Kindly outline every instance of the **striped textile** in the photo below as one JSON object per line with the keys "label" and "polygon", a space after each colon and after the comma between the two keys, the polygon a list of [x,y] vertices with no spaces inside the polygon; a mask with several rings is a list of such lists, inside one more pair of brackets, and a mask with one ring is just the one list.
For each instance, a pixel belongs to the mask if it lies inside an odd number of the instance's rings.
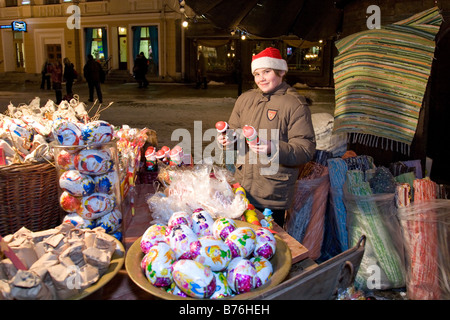
{"label": "striped textile", "polygon": [[438,8],[434,7],[402,21],[376,29],[359,32],[336,42],[336,46],[339,52],[334,61],[335,99],[336,104],[334,116],[334,133],[350,133],[354,141],[374,147],[395,148],[404,153],[408,153],[416,130],[420,111],[428,80],[434,55],[435,45],[434,38],[439,30],[442,19]]}

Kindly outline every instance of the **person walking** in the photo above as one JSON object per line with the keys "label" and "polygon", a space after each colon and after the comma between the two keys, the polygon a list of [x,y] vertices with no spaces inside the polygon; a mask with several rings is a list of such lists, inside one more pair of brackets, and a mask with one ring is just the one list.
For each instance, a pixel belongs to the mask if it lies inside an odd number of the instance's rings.
{"label": "person walking", "polygon": [[64,66],[63,81],[67,82],[66,83],[66,94],[68,99],[70,100],[73,96],[73,85],[74,81],[77,77],[76,71],[75,71],[73,63],[71,63],[69,59],[67,57],[63,59]]}
{"label": "person walking", "polygon": [[141,53],[136,57],[133,70],[135,74],[135,78],[139,85],[139,88],[147,88],[149,83],[146,77],[146,75],[148,71],[148,60],[145,56],[143,52],[139,52]]}
{"label": "person walking", "polygon": [[98,100],[101,104],[103,99],[101,88],[101,84],[104,80],[104,72],[99,62],[95,61],[91,54],[87,56],[88,60],[83,69],[83,73],[86,80],[88,84],[89,92],[89,102],[94,102],[94,88],[96,91]]}
{"label": "person walking", "polygon": [[44,63],[41,71],[41,75],[42,77],[41,82],[40,89],[44,90],[46,86],[47,90],[51,90],[51,73],[49,72],[51,64],[47,61],[49,60],[47,58]]}
{"label": "person walking", "polygon": [[203,83],[203,89],[207,89],[206,67],[206,60],[204,56],[203,52],[200,52],[199,58],[197,62],[197,78],[196,89],[200,88]]}
{"label": "person walking", "polygon": [[62,81],[63,67],[61,62],[58,58],[54,63],[53,62],[49,68],[49,69],[51,76],[52,87],[55,92],[56,100],[56,104],[58,105],[61,103],[62,99]]}
{"label": "person walking", "polygon": [[[278,49],[269,47],[253,57],[251,64],[251,69],[257,88],[245,92],[238,97],[228,122],[230,127],[238,132],[238,139],[235,143],[228,140],[225,135],[219,134],[216,141],[228,150],[232,147],[237,146],[237,158],[234,176],[236,180],[245,189],[248,200],[260,211],[269,208],[276,223],[283,227],[285,220],[285,211],[291,207],[295,191],[295,186],[299,173],[299,166],[311,160],[314,156],[316,145],[310,110],[306,99],[283,80],[288,68]],[[252,125],[259,137],[243,137],[248,127]]]}

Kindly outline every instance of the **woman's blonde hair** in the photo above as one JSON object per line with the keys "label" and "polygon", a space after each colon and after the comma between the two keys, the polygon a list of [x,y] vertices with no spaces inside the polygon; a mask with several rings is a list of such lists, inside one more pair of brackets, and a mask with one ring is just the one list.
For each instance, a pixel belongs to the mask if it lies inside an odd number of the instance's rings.
{"label": "woman's blonde hair", "polygon": [[69,58],[65,57],[63,60],[63,63],[66,64],[70,64],[70,62]]}

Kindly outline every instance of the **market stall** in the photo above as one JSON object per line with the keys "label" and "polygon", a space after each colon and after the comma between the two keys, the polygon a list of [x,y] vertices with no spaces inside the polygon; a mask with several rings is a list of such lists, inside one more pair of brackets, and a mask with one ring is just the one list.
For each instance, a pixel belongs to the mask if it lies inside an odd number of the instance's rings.
{"label": "market stall", "polygon": [[[269,207],[262,212],[256,210],[246,197],[246,191],[234,181],[228,165],[210,164],[194,164],[179,146],[158,146],[156,133],[147,128],[115,127],[100,119],[100,108],[91,116],[85,105],[75,99],[56,105],[51,100],[41,107],[39,97],[27,105],[8,107],[8,114],[1,116],[0,165],[1,191],[0,212],[0,298],[5,299],[277,299],[362,299],[378,290],[402,290],[408,299],[446,299],[450,297],[448,251],[450,206],[446,189],[429,178],[420,159],[409,159],[382,166],[371,156],[347,150],[349,139],[384,148],[397,148],[407,155],[427,81],[434,47],[430,37],[437,32],[440,19],[436,10],[432,9],[392,26],[368,34],[378,41],[379,33],[408,40],[415,53],[410,65],[395,60],[376,72],[388,70],[393,79],[383,78],[374,89],[366,74],[373,66],[366,56],[384,57],[383,45],[365,42],[366,33],[343,39],[337,44],[340,50],[335,66],[337,108],[335,116],[318,114],[312,118],[318,148],[313,160],[302,166],[296,184],[294,201],[284,226],[275,224]],[[405,123],[397,116],[399,130],[390,130],[394,113],[401,113],[403,109],[409,110],[404,116],[412,119]],[[389,44],[392,38],[382,37],[395,52],[388,56],[393,59],[406,52]],[[391,83],[402,77],[409,79],[403,88]],[[380,103],[390,105],[384,109],[382,122],[377,117]],[[368,106],[355,103],[362,94]],[[413,67],[422,64],[420,76]],[[369,117],[378,127],[370,126]]]}

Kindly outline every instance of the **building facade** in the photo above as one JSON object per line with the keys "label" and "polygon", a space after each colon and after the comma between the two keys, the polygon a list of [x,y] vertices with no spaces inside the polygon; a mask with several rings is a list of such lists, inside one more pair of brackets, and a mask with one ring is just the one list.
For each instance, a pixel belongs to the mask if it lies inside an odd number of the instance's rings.
{"label": "building facade", "polygon": [[74,63],[76,70],[82,70],[89,53],[109,70],[120,69],[132,72],[135,56],[141,52],[150,60],[149,76],[178,80],[182,79],[182,32],[181,23],[182,15],[178,0],[106,0],[102,1],[82,0],[33,0],[29,1],[17,0],[0,0],[0,72],[21,72],[27,74],[39,74],[46,59],[51,60],[68,58]]}

